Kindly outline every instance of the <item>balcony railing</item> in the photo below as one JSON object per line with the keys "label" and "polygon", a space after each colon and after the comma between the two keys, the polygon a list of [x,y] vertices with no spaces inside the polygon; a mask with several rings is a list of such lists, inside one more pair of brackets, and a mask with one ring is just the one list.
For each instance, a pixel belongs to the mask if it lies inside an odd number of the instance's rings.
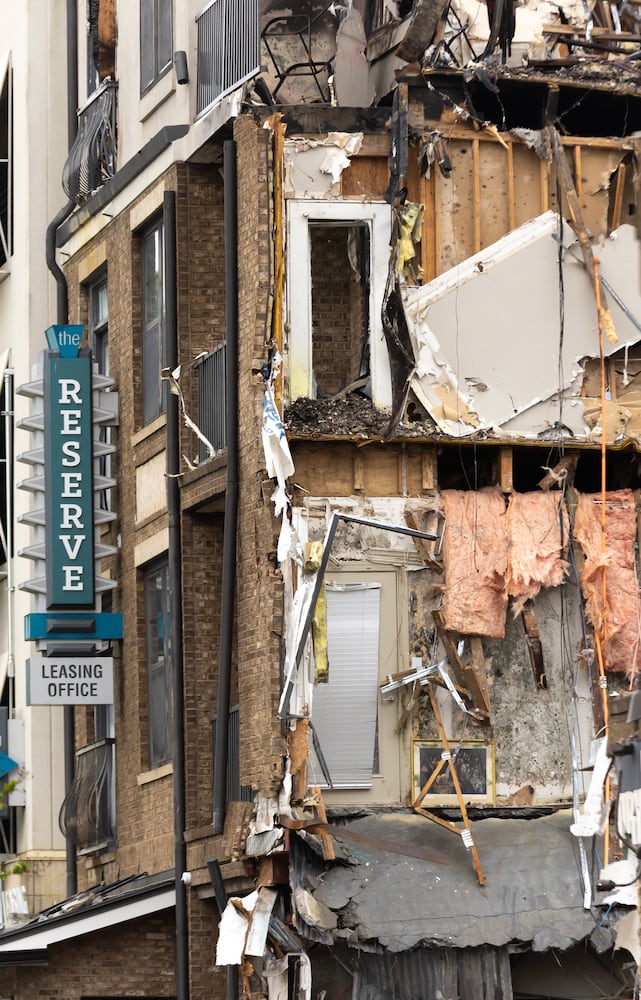
{"label": "balcony railing", "polygon": [[[230,709],[229,713],[227,751],[226,802],[239,801],[253,801],[254,793],[252,786],[242,785],[240,777],[240,714],[239,705]],[[217,717],[213,718],[212,725],[212,758],[215,759],[216,743]]]}
{"label": "balcony railing", "polygon": [[[226,343],[222,343],[207,354],[197,360],[198,394],[198,426],[216,452],[226,449],[227,445],[226,414]],[[205,444],[199,441],[199,463],[205,462],[210,456]]]}
{"label": "balcony railing", "polygon": [[202,113],[227,94],[236,89],[260,70],[260,36],[258,0],[211,0],[197,19],[197,114]]}
{"label": "balcony railing", "polygon": [[108,79],[91,95],[85,104],[78,112],[78,132],[63,169],[62,186],[69,198],[79,205],[85,201],[115,174],[117,165],[116,122],[116,109],[117,83]]}
{"label": "balcony railing", "polygon": [[115,812],[113,790],[115,744],[114,739],[102,739],[76,751],[76,769],[71,787],[62,804],[59,816],[59,825],[63,835],[71,841],[80,853],[89,853],[112,846],[115,839]]}

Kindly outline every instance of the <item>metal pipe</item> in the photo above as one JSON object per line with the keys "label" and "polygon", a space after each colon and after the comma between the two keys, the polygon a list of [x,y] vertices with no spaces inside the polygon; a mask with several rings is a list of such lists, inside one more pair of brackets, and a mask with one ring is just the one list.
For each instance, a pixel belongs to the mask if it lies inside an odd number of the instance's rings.
{"label": "metal pipe", "polygon": [[[78,83],[77,78],[77,34],[78,28],[76,0],[67,0],[66,9],[67,33],[67,108],[68,148],[71,149],[77,130]],[[56,230],[71,213],[76,205],[70,200],[58,212],[47,226],[45,243],[46,263],[56,282],[57,290],[56,320],[60,324],[68,323],[68,293],[66,279],[56,260]],[[65,796],[69,793],[74,776],[75,764],[75,719],[73,706],[65,706],[63,710],[64,730],[63,741],[64,747]],[[77,890],[76,852],[73,842],[67,837],[66,842],[66,886],[67,896],[74,896]]]}
{"label": "metal pipe", "polygon": [[[185,787],[184,674],[182,624],[182,559],[179,475],[180,471],[179,422],[179,401],[175,394],[168,392],[166,430],[167,503],[169,540],[168,547],[168,563],[171,621],[171,658],[173,674],[174,719],[173,776],[175,880],[176,906],[175,923],[176,945],[176,986],[177,1000],[189,1000],[189,962],[187,908],[187,887],[181,878],[187,867],[185,832],[186,798]],[[174,371],[178,362],[176,228],[176,195],[174,191],[165,191],[163,199],[164,260],[166,337],[165,346],[165,366]]]}
{"label": "metal pipe", "polygon": [[226,350],[226,398],[227,464],[222,568],[217,703],[217,720],[214,756],[213,795],[213,834],[221,834],[224,826],[227,782],[229,713],[232,660],[232,647],[236,570],[236,543],[239,487],[238,474],[238,275],[237,180],[236,144],[232,139],[224,142],[224,214]]}
{"label": "metal pipe", "polygon": [[14,373],[12,368],[6,368],[4,374],[4,409],[2,414],[4,422],[5,440],[5,508],[6,530],[4,539],[7,570],[7,666],[9,718],[13,718],[15,705],[14,700],[15,658],[14,599],[15,586],[14,581],[13,548],[13,436],[12,432],[14,415],[13,402],[13,391]]}

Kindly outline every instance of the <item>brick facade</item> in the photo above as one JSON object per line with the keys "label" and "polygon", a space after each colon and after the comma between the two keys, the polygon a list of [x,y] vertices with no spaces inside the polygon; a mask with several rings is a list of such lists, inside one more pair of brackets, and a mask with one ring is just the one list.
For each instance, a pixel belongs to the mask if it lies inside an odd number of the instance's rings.
{"label": "brick facade", "polygon": [[91,1000],[108,996],[175,997],[175,939],[173,914],[169,911],[83,935],[49,947],[47,965],[21,966],[0,969],[0,993],[4,996],[14,996],[24,1000]]}
{"label": "brick facade", "polygon": [[[162,459],[166,438],[164,418],[142,430],[140,242],[130,220],[141,215],[138,205],[151,204],[157,213],[163,189],[176,191],[177,231],[177,304],[179,350],[185,406],[195,420],[198,412],[198,378],[192,359],[225,340],[223,187],[218,165],[176,164],[100,232],[66,266],[71,321],[87,322],[91,260],[105,260],[108,279],[110,371],[119,395],[119,425],[114,434],[118,450],[111,468],[118,485],[111,496],[119,521],[104,534],[120,551],[102,568],[120,581],[111,606],[124,612],[125,638],[115,653],[116,808],[117,842],[113,850],[78,859],[79,889],[146,871],[152,874],[174,867],[173,783],[170,766],[150,771],[144,600],[141,569],[148,551],[160,556],[167,527],[165,480],[148,481],[146,469]],[[277,526],[273,516],[261,442],[263,386],[260,372],[268,357],[271,280],[270,247],[270,135],[249,120],[239,119],[235,132],[238,145],[240,354],[239,369],[240,500],[236,584],[238,613],[235,628],[231,705],[241,705],[241,782],[272,794],[281,782],[285,744],[276,715],[282,630],[282,579],[275,560]],[[214,968],[217,909],[212,899],[200,898],[199,891],[209,884],[205,858],[231,859],[228,840],[212,837],[212,721],[216,713],[226,463],[223,456],[191,472],[185,463],[181,485],[182,593],[185,719],[186,837],[194,884],[188,895],[191,995],[197,1000],[225,994],[225,972]],[[110,947],[103,962],[67,996],[135,993],[140,985],[108,974]],[[173,995],[173,946],[161,949],[172,976],[163,981],[159,966],[145,983],[145,994]],[[10,989],[22,998],[42,995],[41,972],[19,973]],[[76,744],[81,747],[95,739],[94,709],[76,709]],[[48,996],[57,996],[56,977],[70,961],[70,948],[58,947],[46,975]],[[123,936],[123,946],[149,951],[146,928],[137,920]],[[193,460],[199,450],[196,436],[180,421],[180,453]],[[104,941],[104,934],[82,938],[82,949],[91,957],[93,940]],[[139,483],[148,491],[144,517],[140,518]],[[174,914],[161,918],[169,926]]]}

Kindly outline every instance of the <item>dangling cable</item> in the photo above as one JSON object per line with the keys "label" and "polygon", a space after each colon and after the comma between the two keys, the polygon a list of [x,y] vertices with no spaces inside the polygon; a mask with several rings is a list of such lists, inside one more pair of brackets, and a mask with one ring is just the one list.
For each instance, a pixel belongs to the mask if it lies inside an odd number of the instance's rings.
{"label": "dangling cable", "polygon": [[[602,621],[600,633],[595,631],[595,641],[599,670],[599,684],[602,697],[604,726],[603,730],[604,736],[607,740],[609,723],[607,694],[606,665],[607,651],[604,658],[604,649],[607,630],[607,574],[605,562],[606,550],[606,474],[607,470],[606,459],[606,388],[604,342],[602,320],[599,271],[599,260],[594,257],[594,282],[596,301],[599,341],[600,371],[601,458],[601,550],[602,564],[601,568],[602,590]],[[604,844],[604,865],[608,864],[609,845],[607,829]],[[605,802],[610,803],[610,781],[608,776],[605,783]]]}

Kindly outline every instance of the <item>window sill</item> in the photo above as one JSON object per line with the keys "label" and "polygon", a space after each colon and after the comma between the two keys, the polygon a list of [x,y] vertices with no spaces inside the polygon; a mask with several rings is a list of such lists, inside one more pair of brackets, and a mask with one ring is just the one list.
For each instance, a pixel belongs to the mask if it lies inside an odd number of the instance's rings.
{"label": "window sill", "polygon": [[164,413],[132,434],[131,439],[131,446],[134,448],[141,443],[166,426],[166,414]]}
{"label": "window sill", "polygon": [[170,775],[173,775],[173,763],[171,762],[151,770],[137,774],[137,783],[139,787]]}
{"label": "window sill", "polygon": [[169,98],[176,88],[175,77],[173,70],[173,65],[170,66],[151,88],[151,89],[140,98],[140,122],[144,123],[162,103]]}

